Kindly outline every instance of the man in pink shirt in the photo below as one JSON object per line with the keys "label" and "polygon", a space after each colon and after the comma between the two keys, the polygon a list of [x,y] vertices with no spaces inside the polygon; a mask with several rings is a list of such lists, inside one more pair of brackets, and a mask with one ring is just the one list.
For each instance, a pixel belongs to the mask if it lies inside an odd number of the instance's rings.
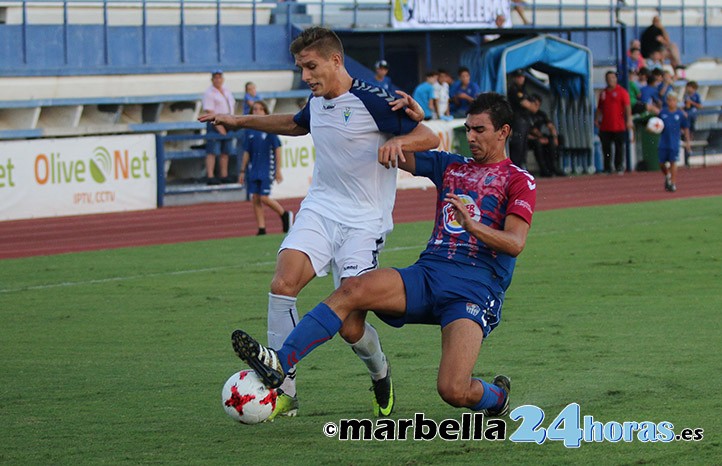
{"label": "man in pink shirt", "polygon": [[[228,175],[229,153],[233,152],[234,146],[232,139],[227,140],[209,139],[206,144],[206,161],[207,183],[214,186],[222,182],[231,182],[236,181]],[[224,86],[223,70],[213,70],[212,75],[212,84],[203,94],[202,105],[204,114],[234,114],[236,103],[233,95],[229,89]],[[221,125],[214,125],[208,121],[206,135],[227,135],[227,130]],[[220,179],[215,177],[215,168],[216,156],[220,156],[219,171]]]}

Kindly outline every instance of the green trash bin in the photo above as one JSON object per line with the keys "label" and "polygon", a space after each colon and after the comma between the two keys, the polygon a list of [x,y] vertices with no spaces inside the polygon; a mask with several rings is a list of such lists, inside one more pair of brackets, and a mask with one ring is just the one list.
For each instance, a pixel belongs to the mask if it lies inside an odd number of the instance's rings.
{"label": "green trash bin", "polygon": [[655,115],[646,112],[635,119],[635,131],[637,143],[638,153],[641,145],[641,150],[642,158],[638,160],[636,170],[641,171],[657,171],[659,166],[658,157],[658,148],[661,135],[652,133],[646,129],[646,125],[649,119]]}
{"label": "green trash bin", "polygon": [[468,142],[466,135],[466,131],[464,126],[454,127],[454,140],[452,150],[452,152],[459,154],[465,157],[472,157],[472,155]]}

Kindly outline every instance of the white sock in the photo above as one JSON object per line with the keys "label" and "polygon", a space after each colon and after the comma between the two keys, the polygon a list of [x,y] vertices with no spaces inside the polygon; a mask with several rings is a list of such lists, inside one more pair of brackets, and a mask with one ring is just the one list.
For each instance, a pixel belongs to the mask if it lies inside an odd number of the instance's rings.
{"label": "white sock", "polygon": [[[297,298],[293,297],[277,295],[269,293],[267,329],[268,346],[274,349],[280,349],[283,343],[299,321],[296,306]],[[295,373],[295,366],[289,373],[280,388],[290,396],[296,396]]]}
{"label": "white sock", "polygon": [[382,350],[377,331],[369,323],[365,323],[365,329],[364,334],[358,342],[350,345],[353,350],[366,365],[372,379],[376,381],[386,377],[388,370],[388,365],[385,355]]}

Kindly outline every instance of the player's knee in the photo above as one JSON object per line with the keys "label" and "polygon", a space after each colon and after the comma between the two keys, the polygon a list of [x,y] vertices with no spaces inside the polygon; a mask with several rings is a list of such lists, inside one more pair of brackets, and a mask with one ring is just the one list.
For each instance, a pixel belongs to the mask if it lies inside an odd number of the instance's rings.
{"label": "player's knee", "polygon": [[276,274],[271,281],[270,290],[272,294],[283,296],[297,296],[301,287],[300,280],[290,276],[281,274]]}
{"label": "player's knee", "polygon": [[368,296],[368,291],[365,289],[363,277],[350,277],[345,279],[344,279],[340,287],[334,292],[335,298],[340,298],[347,307],[355,309],[357,304],[359,303]]}
{"label": "player's knee", "polygon": [[437,384],[437,389],[439,394],[444,401],[454,407],[462,407],[467,406],[467,387],[466,387],[446,381],[439,381]]}

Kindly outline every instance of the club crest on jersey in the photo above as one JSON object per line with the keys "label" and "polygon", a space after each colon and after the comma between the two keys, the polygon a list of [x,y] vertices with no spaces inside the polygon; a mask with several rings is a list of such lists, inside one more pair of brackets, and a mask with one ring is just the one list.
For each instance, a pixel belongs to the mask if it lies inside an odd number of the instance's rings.
{"label": "club crest on jersey", "polygon": [[484,180],[483,184],[486,186],[491,185],[497,177],[497,175],[494,175],[488,174]]}
{"label": "club crest on jersey", "polygon": [[[445,203],[443,210],[443,216],[444,228],[448,233],[457,235],[463,233],[465,230],[456,220],[454,212],[454,206],[450,203]],[[473,220],[480,221],[481,217],[481,213],[478,207],[474,201],[469,195],[459,194],[459,198],[466,208]]]}
{"label": "club crest on jersey", "polygon": [[352,114],[352,109],[349,107],[345,107],[343,113],[344,121],[345,125],[348,125],[350,118]]}

